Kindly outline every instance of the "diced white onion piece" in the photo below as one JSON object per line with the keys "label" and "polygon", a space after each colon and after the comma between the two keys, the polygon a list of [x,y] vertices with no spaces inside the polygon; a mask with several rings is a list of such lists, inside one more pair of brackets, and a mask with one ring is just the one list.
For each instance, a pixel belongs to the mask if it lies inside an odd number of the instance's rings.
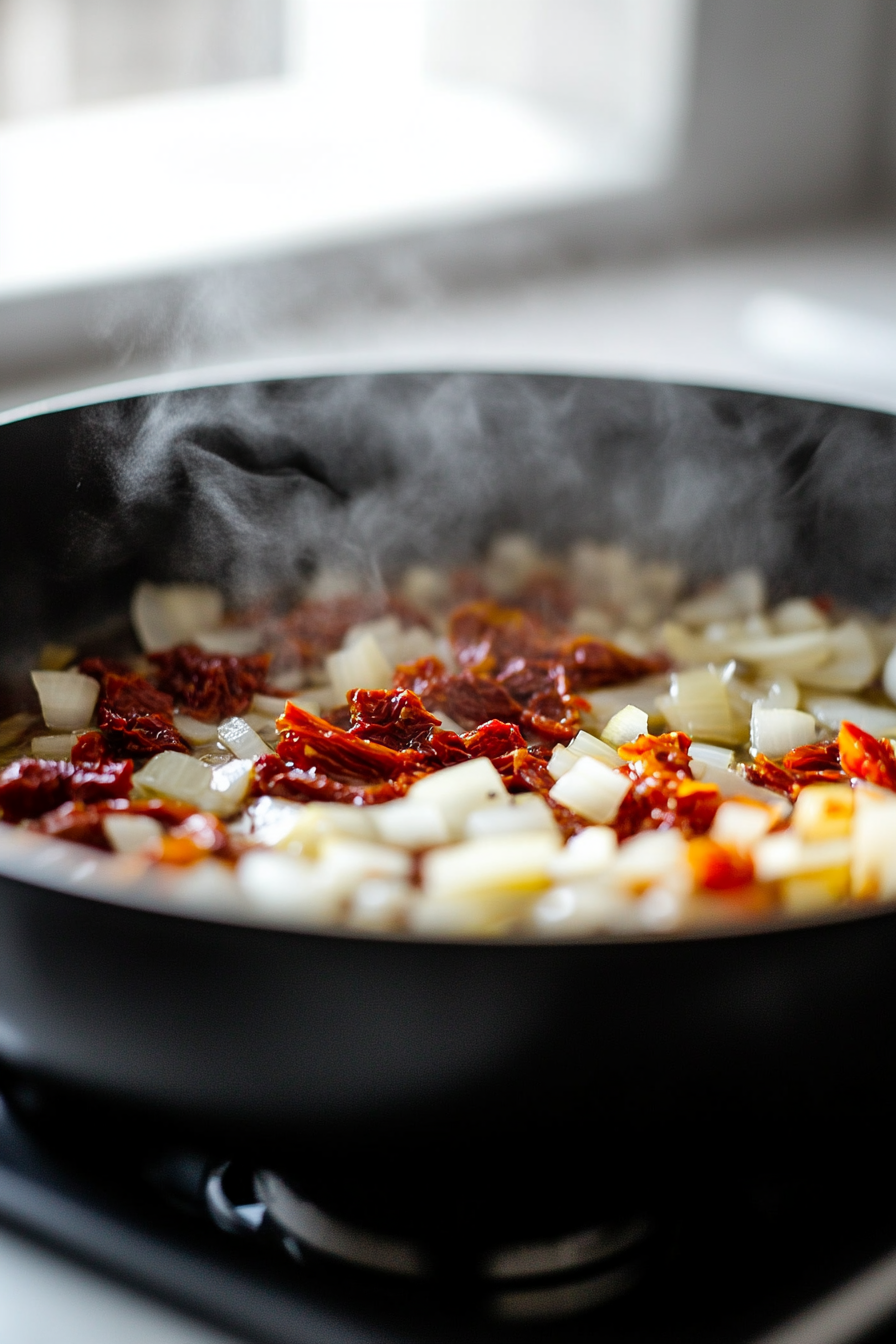
{"label": "diced white onion piece", "polygon": [[394,667],[388,663],[374,635],[366,634],[349,647],[329,655],[326,660],[327,672],[334,691],[342,697],[355,688],[371,689],[387,689],[391,687]]}
{"label": "diced white onion piece", "polygon": [[139,640],[145,652],[151,653],[169,648],[180,643],[194,641],[197,635],[219,626],[223,615],[224,606],[222,594],[212,586],[183,584],[161,585],[142,583],[135,590],[131,605],[131,618]]}
{"label": "diced white onion piece", "polygon": [[174,726],[184,739],[192,746],[201,746],[218,742],[218,726],[200,721],[187,714],[175,712],[173,716]]}
{"label": "diced white onion piece", "polygon": [[633,890],[643,890],[661,881],[666,882],[672,877],[689,881],[690,870],[687,861],[687,847],[681,833],[676,830],[656,830],[642,832],[621,844],[613,872],[614,880]]}
{"label": "diced white onion piece", "polygon": [[731,638],[724,636],[718,640],[711,640],[688,630],[685,626],[675,622],[666,622],[662,629],[663,643],[676,664],[688,666],[722,662],[730,656]]}
{"label": "diced white onion piece", "polygon": [[649,715],[655,713],[656,696],[668,692],[669,682],[668,673],[645,678],[635,682],[590,692],[586,697],[591,707],[591,719],[602,728],[621,709],[630,704],[642,710]]}
{"label": "diced white onion piece", "polygon": [[721,769],[730,769],[734,761],[734,754],[732,750],[710,744],[695,741],[690,744],[689,755],[691,760],[714,765]]}
{"label": "diced white onion piece", "polygon": [[819,841],[840,838],[851,833],[855,801],[854,790],[847,784],[828,783],[812,785],[802,788],[795,802],[791,823],[794,830],[804,841]]}
{"label": "diced white onion piece", "polygon": [[729,646],[731,654],[743,662],[749,663],[758,668],[762,675],[772,678],[785,673],[802,682],[813,671],[829,661],[833,646],[833,631],[822,629],[791,634],[754,638],[733,639]]}
{"label": "diced white onion piece", "polygon": [[232,816],[240,807],[248,791],[252,776],[252,763],[236,760],[214,768],[188,755],[164,751],[151,759],[144,768],[132,777],[137,797],[161,797],[183,802],[221,817]]}
{"label": "diced white onion piece", "polygon": [[735,721],[727,689],[719,673],[712,668],[702,668],[677,673],[672,675],[669,696],[658,698],[657,704],[672,729],[687,733],[690,737],[728,745],[734,744],[742,739],[742,731]]}
{"label": "diced white onion piece", "polygon": [[804,711],[785,709],[767,709],[756,704],[753,709],[750,734],[751,748],[754,753],[761,753],[772,759],[780,759],[796,747],[813,743],[817,736],[817,727],[814,717]]}
{"label": "diced white onion piece", "polygon": [[816,688],[838,691],[855,691],[863,689],[873,680],[879,669],[879,658],[874,644],[867,630],[861,622],[854,620],[846,622],[831,632],[831,656],[828,661],[810,670],[800,680],[806,685]]}
{"label": "diced white onion piece", "polygon": [[851,722],[877,738],[896,735],[896,708],[871,704],[856,698],[841,696],[825,696],[808,693],[805,698],[806,708],[819,722],[836,734],[843,721]]}
{"label": "diced white onion piece", "polygon": [[301,839],[305,826],[307,809],[305,805],[271,797],[261,797],[251,804],[247,812],[251,828],[252,839],[264,846],[277,847],[288,843],[295,838]]}
{"label": "diced white onion piece", "polygon": [[267,746],[251,726],[241,717],[233,717],[221,723],[218,728],[218,740],[240,760],[255,760],[268,752]]}
{"label": "diced white onion piece", "polygon": [[47,727],[69,731],[86,727],[90,722],[100,690],[99,684],[94,678],[75,672],[33,671],[31,677],[40,700],[42,714]]}
{"label": "diced white onion piece", "polygon": [[379,838],[385,843],[413,851],[417,851],[448,843],[451,837],[443,814],[435,805],[403,798],[371,808],[371,813]]}
{"label": "diced white onion piece", "polygon": [[616,768],[622,764],[622,760],[615,749],[592,734],[584,730],[580,730],[569,746],[569,750],[576,756],[588,756],[600,761],[612,768]]}
{"label": "diced white onion piece", "polygon": [[546,767],[552,778],[556,781],[571,770],[577,760],[581,758],[580,753],[574,752],[562,744],[558,744],[554,748]]}
{"label": "diced white onion piece", "polygon": [[676,614],[685,624],[697,627],[716,621],[728,621],[761,612],[765,604],[765,582],[758,570],[746,569],[732,573],[722,582],[678,606]]}
{"label": "diced white onion piece", "polygon": [[856,897],[890,899],[896,895],[896,799],[879,791],[859,787],[855,791],[855,813],[852,835],[852,857],[851,878],[852,894]]}
{"label": "diced white onion piece", "polygon": [[613,822],[624,798],[632,786],[632,781],[626,775],[589,756],[583,756],[576,763],[550,790],[550,796],[557,802],[594,823],[601,824]]}
{"label": "diced white onion piece", "polygon": [[760,682],[758,689],[762,692],[756,698],[764,708],[774,708],[795,709],[799,707],[800,701],[800,690],[793,678],[785,674],[780,674],[769,681]]}
{"label": "diced white onion piece", "polygon": [[440,722],[441,730],[453,732],[460,736],[465,732],[464,728],[449,716],[438,711],[433,711]]}
{"label": "diced white onion piece", "polygon": [[803,632],[815,629],[825,629],[828,625],[827,618],[817,605],[808,598],[793,598],[783,602],[776,607],[771,614],[772,624],[776,632],[786,634]]}
{"label": "diced white onion piece", "polygon": [[468,815],[465,825],[465,837],[470,840],[483,838],[493,835],[507,835],[540,831],[557,832],[557,824],[551,809],[544,799],[536,794],[520,794],[511,797],[510,805],[505,807],[490,807],[478,810]]}
{"label": "diced white onion piece", "polygon": [[817,842],[804,842],[793,830],[788,830],[767,836],[754,847],[753,854],[756,876],[761,881],[779,881],[788,877],[819,873],[830,869],[841,868],[850,864],[852,849],[849,838],[842,838]]}
{"label": "diced white onion piece", "polygon": [[213,768],[208,797],[202,808],[222,818],[231,817],[242,805],[249,791],[253,776],[253,762],[238,759]]}
{"label": "diced white onion piece", "polygon": [[218,629],[197,632],[194,637],[194,642],[205,652],[209,654],[244,656],[256,653],[262,644],[262,633],[256,629],[224,626]]}
{"label": "diced white onion piece", "polygon": [[632,902],[617,889],[606,883],[585,880],[577,881],[570,880],[551,888],[541,896],[532,908],[530,915],[531,926],[541,935],[563,937],[580,936],[603,929],[621,932],[635,924]]}
{"label": "diced white onion piece", "polygon": [[609,827],[591,826],[571,838],[564,847],[554,857],[551,864],[551,876],[557,881],[568,881],[592,876],[606,871],[613,863],[617,855],[618,843],[615,832]]}
{"label": "diced white onion piece", "polygon": [[560,848],[559,837],[548,832],[537,832],[523,835],[493,836],[432,850],[424,858],[422,865],[422,885],[426,896],[442,900],[475,900],[478,894],[491,891],[525,896],[543,889],[549,884],[551,860]]}
{"label": "diced white onion piece", "polygon": [[138,797],[163,797],[202,807],[211,786],[212,767],[190,756],[172,752],[162,752],[154,757],[138,772],[133,776],[133,785]]}
{"label": "diced white onion piece", "polygon": [[37,759],[50,760],[70,760],[72,750],[78,739],[77,733],[35,737],[31,740],[30,749],[31,756]]}
{"label": "diced white onion piece", "polygon": [[250,902],[269,915],[315,926],[331,923],[338,914],[344,898],[323,880],[317,865],[282,853],[259,849],[249,851],[240,858],[236,872],[241,889]]}
{"label": "diced white onion piece", "polygon": [[369,878],[362,881],[354,895],[348,912],[347,923],[353,928],[376,931],[384,931],[401,927],[406,920],[409,907],[414,895],[413,887],[401,879]]}
{"label": "diced white onion piece", "polygon": [[466,817],[473,811],[493,805],[507,805],[509,796],[502,779],[490,759],[482,757],[437,771],[416,782],[408,791],[407,798],[436,807],[442,814],[451,837],[459,839],[463,833]]}
{"label": "diced white onion piece", "polygon": [[412,858],[405,850],[343,837],[326,838],[320,848],[319,873],[330,889],[345,897],[352,895],[363,880],[377,877],[406,880],[411,876]]}
{"label": "diced white onion piece", "polygon": [[600,736],[603,741],[614,748],[633,742],[648,732],[648,714],[643,710],[629,703],[614,715],[605,726]]}
{"label": "diced white onion piece", "polygon": [[424,611],[440,608],[450,601],[450,579],[443,569],[425,565],[415,565],[408,567],[403,576],[401,586],[402,595],[411,606]]}
{"label": "diced white onion piece", "polygon": [[894,647],[887,657],[884,665],[882,677],[883,687],[887,695],[892,702],[896,705],[896,647]]}
{"label": "diced white onion piece", "polygon": [[306,810],[322,837],[329,836],[339,836],[371,841],[376,839],[376,828],[374,820],[374,808],[355,806],[351,804],[329,803],[313,803],[306,805]]}
{"label": "diced white onion piece", "polygon": [[248,711],[243,717],[248,726],[259,735],[266,745],[266,750],[268,749],[267,744],[276,744],[279,738],[279,734],[275,720],[267,716],[252,711]]}
{"label": "diced white onion piece", "polygon": [[517,596],[526,582],[545,562],[543,555],[530,537],[522,534],[509,534],[497,538],[491,543],[483,570],[483,576],[488,593],[501,602]]}
{"label": "diced white onion piece", "polygon": [[254,697],[252,707],[253,711],[266,717],[275,720],[283,714],[287,700],[283,697],[264,695],[257,692]]}
{"label": "diced white onion piece", "polygon": [[711,838],[721,844],[746,853],[767,834],[779,818],[780,812],[775,808],[741,802],[733,798],[723,803],[716,813],[710,832]]}
{"label": "diced white onion piece", "polygon": [[113,850],[119,853],[153,853],[158,851],[163,833],[163,828],[154,817],[111,812],[103,818],[103,830],[106,838]]}

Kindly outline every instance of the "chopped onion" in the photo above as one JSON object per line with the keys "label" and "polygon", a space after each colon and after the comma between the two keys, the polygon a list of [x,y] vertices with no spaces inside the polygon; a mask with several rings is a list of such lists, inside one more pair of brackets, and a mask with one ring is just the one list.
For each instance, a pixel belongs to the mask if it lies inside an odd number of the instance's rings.
{"label": "chopped onion", "polygon": [[406,919],[410,904],[414,897],[414,889],[402,879],[375,877],[363,880],[354,894],[349,910],[347,921],[352,928],[382,931],[400,928]]}
{"label": "chopped onion", "polygon": [[632,704],[628,704],[614,715],[606,725],[601,735],[601,739],[610,746],[615,748],[634,741],[648,732],[648,713]]}
{"label": "chopped onion", "polygon": [[343,698],[352,689],[387,689],[392,686],[393,666],[388,663],[376,638],[370,634],[365,634],[350,646],[328,656],[326,660],[327,672],[335,693]]}
{"label": "chopped onion", "polygon": [[716,813],[710,832],[711,838],[721,844],[746,853],[767,834],[780,818],[780,812],[777,808],[749,804],[732,799],[723,803]]}
{"label": "chopped onion", "polygon": [[480,809],[468,815],[465,825],[465,837],[470,840],[483,838],[494,835],[506,835],[539,831],[557,832],[557,824],[552,810],[542,797],[536,794],[521,794],[511,796],[509,806]]}
{"label": "chopped onion", "polygon": [[806,709],[822,724],[836,734],[844,720],[855,724],[875,737],[888,737],[896,734],[896,709],[879,705],[875,705],[850,697],[819,696],[810,693],[805,698]]}
{"label": "chopped onion", "polygon": [[441,812],[450,836],[459,839],[463,834],[466,818],[471,812],[493,805],[507,805],[509,796],[501,776],[489,758],[481,757],[432,773],[412,785],[406,797],[411,800],[432,805]]}
{"label": "chopped onion", "polygon": [[277,852],[258,849],[250,851],[242,856],[237,866],[237,878],[244,894],[250,902],[270,915],[284,917],[314,926],[330,923],[336,917],[343,900],[341,895],[329,888],[315,864]]}
{"label": "chopped onion", "polygon": [[785,674],[780,674],[773,679],[761,681],[757,688],[762,692],[756,698],[763,708],[771,708],[798,709],[800,702],[800,690],[793,678]]}
{"label": "chopped onion", "polygon": [[219,741],[239,759],[253,761],[268,753],[268,748],[256,731],[241,717],[233,717],[221,723],[218,728],[217,735]]}
{"label": "chopped onion", "polygon": [[813,716],[803,711],[787,709],[770,709],[754,705],[751,727],[751,748],[754,753],[760,753],[774,760],[781,758],[794,748],[813,743],[817,736],[817,725]]}
{"label": "chopped onion", "polygon": [[896,798],[881,791],[859,786],[855,791],[855,813],[852,835],[852,858],[851,879],[853,895],[859,898],[892,899],[896,894],[896,846],[893,841],[896,834]]}
{"label": "chopped onion", "polygon": [[879,669],[880,663],[876,649],[868,632],[861,622],[855,620],[846,622],[830,633],[831,645],[831,658],[821,665],[811,669],[799,679],[807,686],[838,691],[855,691],[863,689],[873,680]]}
{"label": "chopped onion", "polygon": [[[255,693],[252,706],[253,711],[268,718],[275,719],[283,714],[288,697],[272,696]],[[309,712],[319,713],[319,701],[318,708]],[[296,703],[295,697],[292,703]]]}
{"label": "chopped onion", "polygon": [[590,733],[584,730],[580,730],[569,746],[569,751],[575,756],[588,756],[600,761],[612,768],[620,766],[622,761],[616,750]]}
{"label": "chopped onion", "polygon": [[192,746],[201,746],[218,742],[218,729],[217,725],[205,723],[183,713],[175,712],[173,716],[174,726],[184,739]]}
{"label": "chopped onion", "polygon": [[40,699],[42,713],[47,727],[65,730],[73,730],[86,727],[90,722],[100,690],[99,684],[94,678],[75,672],[33,671],[30,676]]}
{"label": "chopped onion", "polygon": [[68,734],[36,737],[31,740],[30,749],[33,758],[48,760],[70,760],[72,750],[78,739],[77,733]]}
{"label": "chopped onion", "polygon": [[239,809],[247,794],[252,779],[252,762],[235,760],[214,768],[193,757],[173,752],[163,752],[151,759],[146,766],[133,777],[133,785],[138,797],[160,797],[182,802],[221,817],[230,817]]}
{"label": "chopped onion", "polygon": [[244,720],[252,730],[256,732],[266,745],[266,751],[269,744],[277,745],[279,734],[275,720],[267,716],[249,711],[243,716]]}
{"label": "chopped onion", "polygon": [[727,745],[734,745],[743,739],[743,732],[735,720],[726,686],[720,675],[711,667],[672,674],[669,696],[658,698],[657,704],[672,729],[685,732],[691,737]]}
{"label": "chopped onion", "polygon": [[602,824],[613,822],[622,802],[632,785],[632,780],[622,773],[589,756],[583,756],[575,764],[550,790],[550,798],[594,823]]}
{"label": "chopped onion", "polygon": [[551,863],[551,876],[558,881],[568,881],[591,876],[604,872],[611,867],[617,855],[618,845],[616,834],[611,828],[602,826],[591,826],[571,838],[562,850],[555,855]]}
{"label": "chopped onion", "polygon": [[896,705],[896,647],[894,647],[887,657],[884,666],[882,677],[883,686],[884,690],[891,701]]}
{"label": "chopped onion", "polygon": [[699,627],[717,621],[728,621],[760,613],[765,605],[765,584],[762,575],[756,569],[745,569],[733,573],[722,582],[706,590],[694,598],[679,604],[676,613],[678,619],[693,627]]}
{"label": "chopped onion", "polygon": [[669,674],[660,674],[620,686],[606,688],[590,693],[585,697],[590,704],[591,716],[597,727],[602,728],[620,710],[630,704],[650,715],[655,713],[656,696],[668,692],[669,682]]}
{"label": "chopped onion", "polygon": [[575,753],[566,746],[559,744],[554,747],[546,767],[552,778],[556,781],[569,772],[580,757],[580,753]]}
{"label": "chopped onion", "polygon": [[795,598],[784,601],[775,608],[771,615],[772,625],[777,633],[787,634],[827,628],[828,620],[815,602],[805,598]]}
{"label": "chopped onion", "polygon": [[410,879],[413,859],[405,850],[342,837],[332,837],[325,840],[320,848],[319,875],[329,888],[343,897],[351,896],[363,880],[375,877],[398,879]]}
{"label": "chopped onion", "polygon": [[492,891],[518,896],[531,894],[543,889],[550,883],[550,863],[560,847],[560,838],[548,832],[538,832],[525,835],[493,836],[432,850],[425,856],[422,866],[422,882],[425,896],[462,901],[476,897],[477,893]]}
{"label": "chopped onion", "polygon": [[151,854],[158,852],[164,829],[154,817],[112,812],[105,816],[102,823],[104,835],[114,851],[127,854],[140,852]]}
{"label": "chopped onion", "polygon": [[795,802],[791,823],[794,830],[804,841],[819,841],[841,838],[851,833],[855,802],[854,790],[847,784],[813,784],[802,789]]}
{"label": "chopped onion", "polygon": [[779,881],[788,877],[822,873],[827,870],[848,867],[851,859],[851,842],[847,837],[818,842],[805,842],[792,830],[766,836],[752,851],[757,878],[761,881]]}
{"label": "chopped onion", "polygon": [[261,797],[249,806],[247,814],[251,828],[251,838],[259,844],[273,848],[287,844],[294,839],[300,839],[305,828],[307,809],[305,805],[271,797]]}
{"label": "chopped onion", "polygon": [[789,675],[799,681],[805,680],[806,676],[829,661],[833,648],[834,632],[826,628],[796,633],[754,638],[750,637],[732,640],[729,646],[731,654],[740,660],[756,667],[762,676],[773,678],[781,674]]}
{"label": "chopped onion", "polygon": [[517,596],[527,582],[545,563],[544,557],[531,538],[524,534],[508,534],[494,539],[490,546],[483,570],[483,577],[489,595],[500,601],[507,601]]}
{"label": "chopped onion", "polygon": [[621,844],[613,872],[614,880],[634,891],[645,890],[659,881],[666,881],[675,876],[686,882],[690,880],[690,870],[686,860],[687,850],[686,843],[679,831],[672,830],[642,832]]}
{"label": "chopped onion", "polygon": [[734,759],[734,754],[732,750],[710,744],[695,741],[691,743],[689,753],[691,760],[708,764],[714,765],[721,769],[731,769]]}
{"label": "chopped onion", "polygon": [[198,631],[193,638],[195,643],[205,652],[209,654],[244,656],[256,653],[263,642],[261,632],[255,629],[236,627],[221,627],[216,629],[205,631]]}
{"label": "chopped onion", "polygon": [[604,929],[622,932],[634,924],[632,904],[627,896],[607,883],[584,879],[564,881],[562,885],[552,887],[540,897],[531,910],[530,922],[541,936],[579,936]]}
{"label": "chopped onion", "polygon": [[442,812],[435,805],[403,798],[372,808],[374,824],[380,839],[385,843],[413,851],[417,851],[448,843],[450,837],[447,824]]}
{"label": "chopped onion", "polygon": [[724,798],[748,797],[776,808],[782,817],[788,816],[792,808],[789,800],[767,788],[753,784],[740,774],[729,768],[721,768],[706,761],[694,760],[691,766],[693,776],[702,782],[714,784]]}
{"label": "chopped onion", "polygon": [[131,618],[139,640],[145,652],[156,652],[184,642],[192,642],[202,632],[211,630],[219,626],[223,616],[224,604],[222,594],[212,586],[183,584],[161,585],[142,583],[136,588],[131,605]]}

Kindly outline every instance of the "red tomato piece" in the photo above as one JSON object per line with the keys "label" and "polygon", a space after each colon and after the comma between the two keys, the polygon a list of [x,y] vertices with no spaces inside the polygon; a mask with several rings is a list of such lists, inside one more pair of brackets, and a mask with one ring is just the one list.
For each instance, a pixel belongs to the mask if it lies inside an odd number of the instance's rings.
{"label": "red tomato piece", "polygon": [[150,655],[150,661],[156,665],[159,687],[183,706],[188,713],[203,721],[214,722],[243,713],[250,705],[254,695],[264,687],[270,662],[270,654],[242,656],[206,654],[195,645],[182,645],[170,650]]}
{"label": "red tomato piece", "polygon": [[896,754],[888,739],[878,740],[854,724],[843,721],[838,738],[840,760],[844,770],[850,775],[896,792]]}

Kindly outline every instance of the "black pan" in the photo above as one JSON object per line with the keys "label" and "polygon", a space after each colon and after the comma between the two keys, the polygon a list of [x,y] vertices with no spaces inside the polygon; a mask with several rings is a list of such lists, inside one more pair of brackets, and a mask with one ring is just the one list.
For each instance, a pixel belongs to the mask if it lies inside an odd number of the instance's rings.
{"label": "black pan", "polygon": [[[34,872],[28,880],[0,877],[0,1053],[11,1076],[113,1103],[259,1155],[298,1153],[369,1152],[385,1139],[427,1180],[450,1166],[447,1155],[574,1185],[597,1174],[607,1198],[651,1172],[686,1169],[709,1151],[742,1154],[760,1141],[790,1152],[816,1135],[833,1150],[843,1134],[883,1132],[893,1112],[896,1041],[896,910],[884,905],[801,922],[780,920],[739,930],[550,943],[446,941],[278,930],[129,906],[63,890],[68,879]],[[423,374],[324,378],[196,389],[13,418],[0,429],[0,643],[8,709],[15,708],[40,642],[91,629],[94,645],[112,646],[126,628],[127,597],[137,577],[213,579],[244,599],[252,585],[294,592],[317,563],[359,558],[384,571],[411,558],[459,560],[476,552],[498,528],[524,528],[550,546],[584,534],[625,541],[646,555],[680,558],[698,578],[750,562],[764,567],[772,593],[826,593],[883,611],[896,605],[896,440],[891,416],[764,395],[587,378]]]}

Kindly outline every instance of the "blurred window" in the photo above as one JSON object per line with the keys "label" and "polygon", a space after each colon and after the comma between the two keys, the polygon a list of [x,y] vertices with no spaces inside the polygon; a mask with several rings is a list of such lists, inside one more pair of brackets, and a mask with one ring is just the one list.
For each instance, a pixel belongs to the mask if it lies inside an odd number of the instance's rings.
{"label": "blurred window", "polygon": [[649,190],[671,169],[679,141],[685,103],[695,0],[0,0],[0,294],[190,264],[270,248],[292,247],[553,204],[606,193]]}

